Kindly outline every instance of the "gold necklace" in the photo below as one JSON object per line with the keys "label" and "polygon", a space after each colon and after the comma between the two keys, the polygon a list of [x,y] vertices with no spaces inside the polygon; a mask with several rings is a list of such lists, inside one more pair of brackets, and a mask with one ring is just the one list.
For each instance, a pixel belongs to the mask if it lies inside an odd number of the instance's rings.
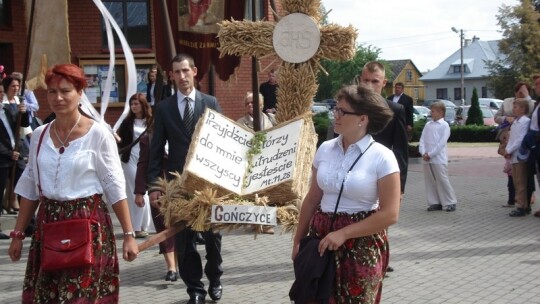
{"label": "gold necklace", "polygon": [[68,139],[75,128],[80,121],[82,115],[79,113],[78,119],[71,129],[66,137],[63,141],[61,140],[57,131],[57,125],[55,120],[54,128],[54,132],[57,139],[61,144],[61,146],[59,149],[60,154],[63,154],[67,146],[66,143],[69,145]]}

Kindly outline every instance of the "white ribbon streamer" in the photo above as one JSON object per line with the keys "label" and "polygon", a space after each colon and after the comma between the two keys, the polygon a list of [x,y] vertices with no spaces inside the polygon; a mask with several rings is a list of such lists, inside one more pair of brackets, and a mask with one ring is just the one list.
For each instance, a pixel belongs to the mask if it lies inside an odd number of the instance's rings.
{"label": "white ribbon streamer", "polygon": [[101,116],[104,117],[109,103],[110,92],[112,85],[112,72],[114,68],[115,58],[113,34],[111,28],[111,24],[119,38],[125,56],[127,72],[127,88],[125,106],[121,115],[114,125],[113,130],[116,131],[129,112],[130,108],[129,103],[129,98],[136,93],[137,85],[136,68],[133,54],[123,33],[114,19],[100,0],[93,0],[103,16],[106,27],[107,36],[110,58],[109,68],[102,98],[101,109]]}

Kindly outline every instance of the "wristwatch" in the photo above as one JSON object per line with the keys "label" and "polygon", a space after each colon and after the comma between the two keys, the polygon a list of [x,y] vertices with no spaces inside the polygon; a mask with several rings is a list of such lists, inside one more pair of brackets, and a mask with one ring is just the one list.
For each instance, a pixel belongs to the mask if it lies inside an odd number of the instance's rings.
{"label": "wristwatch", "polygon": [[24,240],[26,236],[24,232],[16,230],[14,230],[10,232],[10,238],[16,238],[22,240]]}
{"label": "wristwatch", "polygon": [[124,237],[129,236],[133,237],[134,239],[135,237],[135,232],[133,231],[127,231],[129,232],[124,232]]}

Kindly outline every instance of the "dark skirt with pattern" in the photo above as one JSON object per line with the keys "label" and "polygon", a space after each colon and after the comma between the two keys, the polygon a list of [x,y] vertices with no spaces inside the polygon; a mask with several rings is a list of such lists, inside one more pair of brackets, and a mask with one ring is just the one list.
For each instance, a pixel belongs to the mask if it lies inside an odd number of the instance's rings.
{"label": "dark skirt with pattern", "polygon": [[[386,231],[382,231],[372,235],[348,240],[335,251],[336,273],[333,295],[329,302],[332,303],[379,303],[381,298],[382,290],[382,282],[388,265],[389,257],[389,252],[388,241]],[[332,217],[333,213],[325,213],[318,210],[313,217],[311,222],[309,231],[310,235],[316,235],[322,239],[328,234],[332,221]],[[363,220],[376,211],[370,211],[353,214],[337,213],[334,225],[334,230],[338,230],[344,227]]]}
{"label": "dark skirt with pattern", "polygon": [[[119,303],[119,269],[114,232],[107,205],[102,200],[100,194],[86,198],[69,201],[58,201],[46,199],[40,204],[37,216],[37,228],[32,238],[23,288],[22,303]],[[60,221],[68,219],[77,219],[90,218],[95,201],[96,209],[94,216],[96,223],[91,225],[91,231],[95,261],[92,266],[75,268],[52,272],[40,272],[40,260],[41,244],[40,240],[42,223]]]}

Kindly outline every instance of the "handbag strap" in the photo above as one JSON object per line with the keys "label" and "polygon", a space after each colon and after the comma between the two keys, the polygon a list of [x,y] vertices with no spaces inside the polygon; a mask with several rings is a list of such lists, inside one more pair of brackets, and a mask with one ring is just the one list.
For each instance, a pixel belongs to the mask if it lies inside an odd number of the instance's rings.
{"label": "handbag strap", "polygon": [[40,198],[42,198],[43,197],[40,179],[40,173],[39,168],[38,157],[43,139],[46,132],[50,125],[48,122],[40,135],[40,136],[37,148],[36,156],[35,160],[37,169],[38,179],[38,189]]}
{"label": "handbag strap", "polygon": [[[44,128],[41,134],[40,135],[37,148],[36,155],[35,159],[38,177],[38,182],[37,186],[38,186],[39,195],[40,199],[43,199],[43,195],[41,186],[40,173],[39,166],[38,157],[43,139],[46,132],[50,125],[50,123],[47,123]],[[94,205],[90,218],[91,220],[94,216],[97,204],[97,195],[93,195],[94,201]]]}
{"label": "handbag strap", "polygon": [[[334,225],[339,204],[342,193],[343,191],[346,175],[342,181],[340,189],[335,208],[332,219],[331,228],[330,226],[330,231],[334,231]],[[365,152],[370,148],[373,143],[373,140],[364,151],[360,153],[349,169],[348,172],[349,173],[351,172],[353,168]]]}
{"label": "handbag strap", "polygon": [[119,149],[118,153],[121,154],[125,153],[126,152],[133,147],[140,141],[142,136],[147,132],[148,128],[144,130],[133,142],[126,146]]}

